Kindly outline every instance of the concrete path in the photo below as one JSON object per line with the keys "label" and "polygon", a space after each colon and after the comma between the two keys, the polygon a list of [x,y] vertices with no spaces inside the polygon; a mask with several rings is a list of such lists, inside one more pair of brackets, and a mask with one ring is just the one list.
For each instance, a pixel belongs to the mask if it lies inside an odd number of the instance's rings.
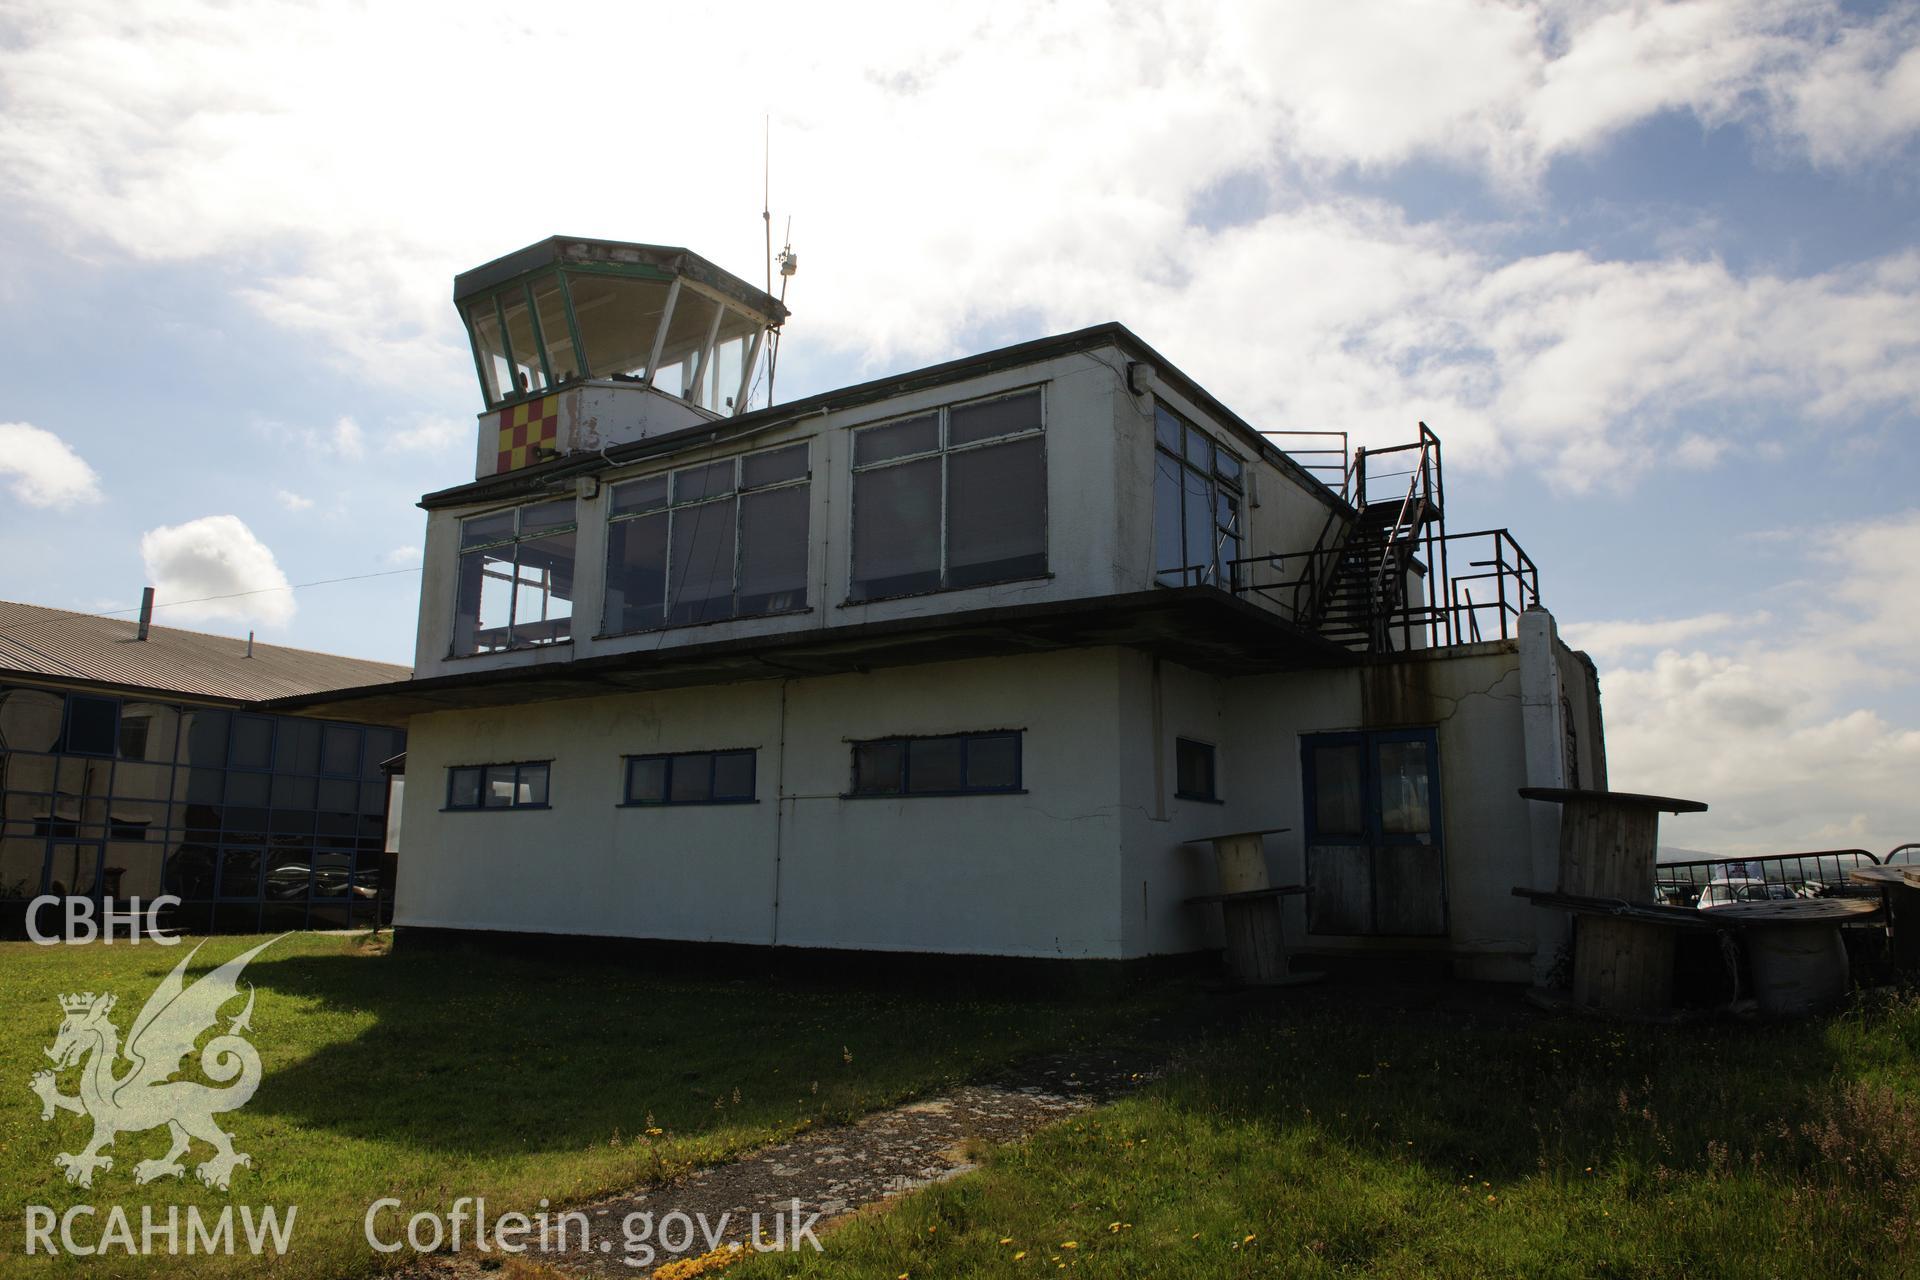
{"label": "concrete path", "polygon": [[[571,1239],[565,1251],[528,1248],[524,1260],[569,1276],[643,1276],[673,1260],[748,1241],[757,1213],[762,1242],[772,1244],[776,1229],[807,1248],[795,1222],[820,1235],[832,1220],[906,1192],[968,1172],[986,1146],[1020,1140],[1046,1124],[1116,1097],[1151,1077],[1164,1060],[1164,1053],[1102,1051],[1049,1057],[1018,1067],[1004,1077],[866,1116],[853,1124],[813,1132],[644,1191],[578,1206],[593,1226],[585,1250]],[[422,1280],[448,1280],[497,1274],[503,1257],[466,1252],[427,1258],[402,1274]],[[651,1215],[646,1231],[633,1214]]]}

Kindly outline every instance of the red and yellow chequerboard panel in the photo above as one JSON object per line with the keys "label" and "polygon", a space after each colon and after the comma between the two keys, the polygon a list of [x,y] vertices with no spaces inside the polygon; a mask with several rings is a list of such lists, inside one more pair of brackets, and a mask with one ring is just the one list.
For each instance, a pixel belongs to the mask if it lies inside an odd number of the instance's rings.
{"label": "red and yellow chequerboard panel", "polygon": [[557,424],[560,396],[551,395],[502,410],[499,415],[498,453],[496,474],[518,469],[540,460],[539,450],[557,449]]}

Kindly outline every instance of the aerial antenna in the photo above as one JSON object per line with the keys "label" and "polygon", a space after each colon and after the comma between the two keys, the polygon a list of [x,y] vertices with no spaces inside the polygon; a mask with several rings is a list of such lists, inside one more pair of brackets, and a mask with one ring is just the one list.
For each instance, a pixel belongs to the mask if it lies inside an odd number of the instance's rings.
{"label": "aerial antenna", "polygon": [[[787,219],[783,247],[776,258],[771,246],[770,183],[770,113],[763,116],[763,227],[766,257],[766,291],[770,296],[774,290],[772,281],[776,264],[781,278],[779,301],[783,310],[789,280],[797,272],[797,256],[793,253],[791,243],[791,215]],[[783,327],[779,322],[768,326],[767,405],[773,404],[774,386],[779,348]]]}

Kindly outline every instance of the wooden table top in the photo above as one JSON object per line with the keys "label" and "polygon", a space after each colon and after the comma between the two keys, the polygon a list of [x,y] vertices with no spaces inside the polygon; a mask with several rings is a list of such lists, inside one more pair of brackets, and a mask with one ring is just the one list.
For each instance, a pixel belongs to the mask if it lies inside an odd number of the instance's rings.
{"label": "wooden table top", "polygon": [[1186,843],[1194,843],[1232,839],[1244,837],[1259,836],[1288,832],[1292,828],[1281,827],[1216,834],[1194,837]]}
{"label": "wooden table top", "polygon": [[1855,881],[1879,885],[1903,886],[1920,889],[1920,865],[1911,864],[1868,866],[1851,868],[1849,878]]}
{"label": "wooden table top", "polygon": [[1651,808],[1670,813],[1691,813],[1707,811],[1708,806],[1705,802],[1636,793],[1558,788],[1522,787],[1517,793],[1524,798],[1556,803],[1596,801],[1609,803],[1626,808]]}
{"label": "wooden table top", "polygon": [[1307,890],[1305,885],[1284,885],[1243,891],[1197,895],[1184,899],[1184,904],[1196,904],[1246,902],[1270,898],[1304,894]]}
{"label": "wooden table top", "polygon": [[1734,903],[1701,911],[1702,915],[1712,917],[1714,922],[1735,925],[1836,925],[1876,914],[1881,905],[1871,898],[1821,898],[1817,899],[1787,899]]}

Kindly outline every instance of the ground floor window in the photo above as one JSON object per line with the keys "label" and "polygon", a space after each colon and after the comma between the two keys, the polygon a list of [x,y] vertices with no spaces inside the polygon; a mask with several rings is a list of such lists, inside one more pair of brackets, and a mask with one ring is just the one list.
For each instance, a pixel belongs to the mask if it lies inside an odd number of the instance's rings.
{"label": "ground floor window", "polygon": [[1021,788],[1022,731],[998,731],[923,737],[900,737],[853,742],[852,747],[852,796],[958,795],[1015,792]]}
{"label": "ground floor window", "polygon": [[631,806],[693,805],[752,802],[755,798],[756,750],[737,750],[627,756],[623,804]]}
{"label": "ground floor window", "polygon": [[1176,798],[1214,802],[1218,800],[1215,767],[1215,748],[1210,744],[1179,737],[1176,741]]}
{"label": "ground floor window", "polygon": [[449,771],[447,810],[487,810],[521,808],[545,808],[549,806],[549,761],[453,767]]}

